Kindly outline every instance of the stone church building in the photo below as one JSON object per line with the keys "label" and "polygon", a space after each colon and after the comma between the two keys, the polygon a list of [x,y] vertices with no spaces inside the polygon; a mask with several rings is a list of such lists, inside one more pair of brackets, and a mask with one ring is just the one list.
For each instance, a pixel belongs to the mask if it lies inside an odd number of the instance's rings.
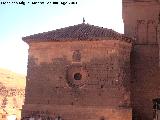
{"label": "stone church building", "polygon": [[25,99],[22,111],[22,117],[31,117],[37,119],[42,118],[42,120],[48,119],[49,120],[133,120],[150,120],[157,119],[156,109],[160,103],[160,42],[160,0],[123,0],[123,8],[124,34],[121,34],[109,29],[84,23],[47,32],[32,35],[22,38],[29,46],[28,66]]}

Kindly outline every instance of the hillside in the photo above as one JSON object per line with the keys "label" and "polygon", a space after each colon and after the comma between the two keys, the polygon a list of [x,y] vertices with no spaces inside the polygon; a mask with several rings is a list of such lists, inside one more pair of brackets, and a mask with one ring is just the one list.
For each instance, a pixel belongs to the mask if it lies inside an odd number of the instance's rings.
{"label": "hillside", "polygon": [[25,86],[25,76],[17,73],[12,72],[12,71],[0,68],[0,82],[4,85],[9,88],[24,88]]}
{"label": "hillside", "polygon": [[8,70],[0,68],[0,109],[1,107],[0,112],[0,114],[6,114],[7,112],[7,115],[16,114],[16,115],[19,119],[21,111],[20,110],[22,107],[24,101],[25,83],[25,76],[20,74],[18,74]]}

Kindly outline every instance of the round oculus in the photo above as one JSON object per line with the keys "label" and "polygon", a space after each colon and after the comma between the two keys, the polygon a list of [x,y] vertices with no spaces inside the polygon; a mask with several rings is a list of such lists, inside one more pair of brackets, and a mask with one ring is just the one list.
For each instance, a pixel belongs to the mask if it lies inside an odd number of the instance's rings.
{"label": "round oculus", "polygon": [[75,73],[74,75],[74,79],[77,80],[81,80],[82,79],[82,75],[79,73]]}

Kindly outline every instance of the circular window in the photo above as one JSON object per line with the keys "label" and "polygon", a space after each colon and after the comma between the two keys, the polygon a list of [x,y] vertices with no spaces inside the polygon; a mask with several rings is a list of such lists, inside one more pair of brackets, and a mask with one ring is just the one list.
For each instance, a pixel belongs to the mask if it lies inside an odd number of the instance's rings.
{"label": "circular window", "polygon": [[82,76],[80,73],[75,73],[74,75],[74,79],[77,80],[81,80]]}

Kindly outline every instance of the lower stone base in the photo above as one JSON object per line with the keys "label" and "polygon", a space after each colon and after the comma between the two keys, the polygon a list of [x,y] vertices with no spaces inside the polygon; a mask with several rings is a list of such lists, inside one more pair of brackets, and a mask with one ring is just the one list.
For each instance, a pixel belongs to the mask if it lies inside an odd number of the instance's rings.
{"label": "lower stone base", "polygon": [[49,118],[55,120],[132,120],[132,112],[131,108],[113,108],[109,107],[93,106],[85,106],[59,105],[43,105],[39,104],[35,105],[31,104],[26,104],[28,105],[24,105],[22,111],[22,118],[27,117],[32,117],[37,118],[41,117],[42,119]]}

